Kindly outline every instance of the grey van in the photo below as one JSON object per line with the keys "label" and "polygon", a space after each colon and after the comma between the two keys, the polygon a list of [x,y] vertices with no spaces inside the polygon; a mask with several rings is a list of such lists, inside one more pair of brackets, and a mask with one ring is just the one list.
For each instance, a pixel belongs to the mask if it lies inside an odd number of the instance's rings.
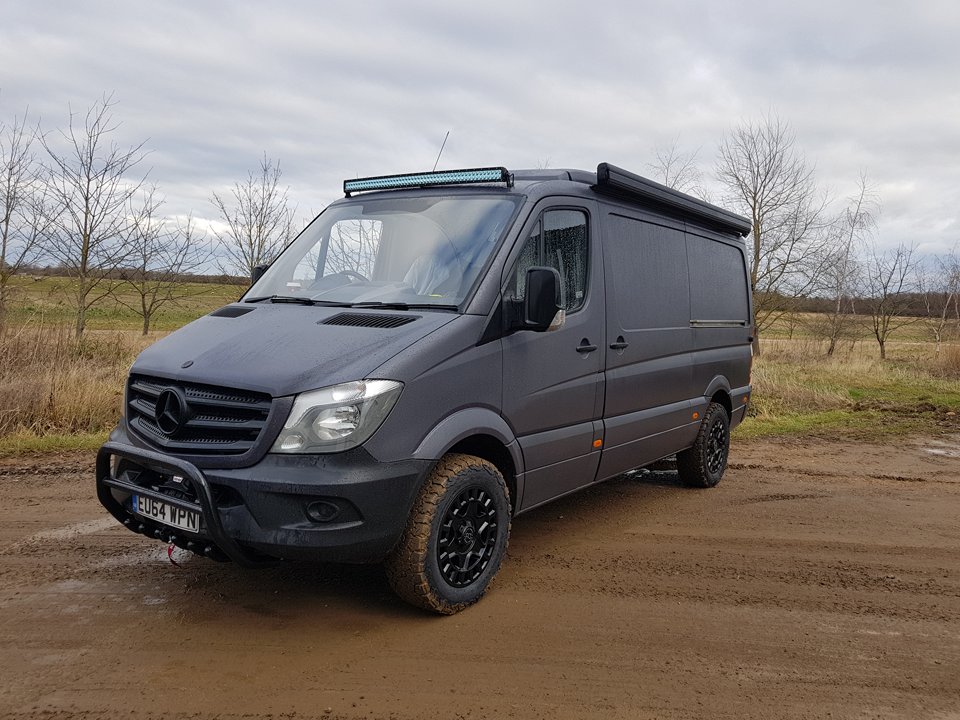
{"label": "grey van", "polygon": [[596,171],[487,168],[347,180],[343,197],[324,210],[255,281],[240,301],[217,310],[158,341],[139,355],[128,377],[123,418],[97,456],[97,496],[113,516],[131,530],[215,559],[253,566],[288,558],[343,562],[384,562],[391,585],[402,598],[420,607],[449,615],[479,600],[504,557],[512,517],[567,494],[675,454],[680,479],[697,488],[715,486],[726,468],[730,429],[743,420],[750,395],[752,315],[743,237],[751,228],[746,219],[611,165],[601,163]]}

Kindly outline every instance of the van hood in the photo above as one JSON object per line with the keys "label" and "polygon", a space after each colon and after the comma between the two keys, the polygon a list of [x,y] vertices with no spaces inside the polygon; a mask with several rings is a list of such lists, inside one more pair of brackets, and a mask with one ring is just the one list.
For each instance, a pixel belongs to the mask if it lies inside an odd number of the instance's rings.
{"label": "van hood", "polygon": [[456,314],[440,311],[396,311],[271,304],[255,305],[238,303],[220,309],[183,327],[144,350],[134,363],[131,372],[198,383],[256,391],[276,397],[294,394],[330,385],[372,377],[377,368],[398,353],[437,329],[459,318]]}

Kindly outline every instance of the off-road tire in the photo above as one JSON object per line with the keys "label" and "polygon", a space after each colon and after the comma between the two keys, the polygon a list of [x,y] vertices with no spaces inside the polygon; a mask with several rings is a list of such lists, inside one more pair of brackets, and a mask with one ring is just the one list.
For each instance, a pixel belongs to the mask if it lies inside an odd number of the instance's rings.
{"label": "off-road tire", "polygon": [[[510,503],[508,491],[502,475],[492,463],[470,455],[449,453],[439,461],[426,480],[415,502],[406,528],[397,545],[385,561],[385,569],[391,586],[398,596],[412,605],[441,614],[454,614],[476,602],[482,597],[499,568],[507,547],[510,527]],[[477,577],[458,587],[444,576],[452,571],[442,569],[439,560],[441,533],[450,529],[444,526],[454,505],[462,506],[465,496],[481,492],[484,499],[489,498],[495,513],[495,532],[489,533],[487,559]]]}
{"label": "off-road tire", "polygon": [[710,403],[701,422],[697,437],[692,447],[677,453],[677,471],[680,479],[686,486],[704,488],[713,487],[719,483],[726,467],[729,454],[729,418],[725,408],[717,403]]}

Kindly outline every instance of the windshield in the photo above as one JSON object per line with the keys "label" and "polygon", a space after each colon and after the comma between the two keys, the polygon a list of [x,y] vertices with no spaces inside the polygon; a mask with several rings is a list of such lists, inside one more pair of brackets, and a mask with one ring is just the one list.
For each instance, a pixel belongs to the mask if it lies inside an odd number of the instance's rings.
{"label": "windshield", "polygon": [[292,301],[375,306],[379,304],[457,306],[464,299],[511,220],[519,201],[518,196],[470,196],[404,197],[365,199],[328,208],[302,232],[244,297],[248,302],[268,298]]}

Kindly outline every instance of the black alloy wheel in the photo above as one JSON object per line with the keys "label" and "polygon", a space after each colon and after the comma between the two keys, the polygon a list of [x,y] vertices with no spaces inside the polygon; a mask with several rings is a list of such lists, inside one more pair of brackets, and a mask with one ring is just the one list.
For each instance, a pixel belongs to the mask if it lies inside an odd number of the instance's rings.
{"label": "black alloy wheel", "polygon": [[437,561],[443,579],[453,587],[459,588],[468,586],[479,578],[488,565],[496,547],[498,523],[497,508],[489,494],[480,487],[474,486],[462,490],[448,508],[441,523],[437,544]]}
{"label": "black alloy wheel", "polygon": [[714,422],[710,429],[707,440],[706,455],[707,467],[711,474],[715,474],[722,471],[725,466],[727,457],[727,449],[729,445],[728,431],[725,423],[719,422]]}

